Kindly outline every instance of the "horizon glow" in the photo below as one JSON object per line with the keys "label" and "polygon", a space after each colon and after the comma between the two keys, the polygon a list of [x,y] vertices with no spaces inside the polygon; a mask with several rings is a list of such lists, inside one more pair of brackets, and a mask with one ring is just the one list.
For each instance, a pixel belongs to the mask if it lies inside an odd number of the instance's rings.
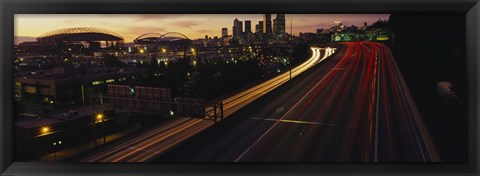
{"label": "horizon glow", "polygon": [[[263,20],[263,14],[16,14],[14,18],[14,34],[16,37],[36,37],[48,32],[64,28],[81,27],[94,27],[106,29],[116,33],[124,37],[126,43],[129,43],[139,36],[146,33],[155,33],[180,32],[192,39],[204,38],[206,34],[210,37],[221,36],[221,28],[226,27],[230,36],[232,33],[233,20],[237,17],[239,21],[251,20],[252,26],[252,31],[255,31],[255,26],[258,22]],[[298,36],[300,32],[316,32],[316,29],[323,28],[329,28],[335,25],[334,20],[340,20],[345,27],[353,25],[361,27],[365,21],[369,25],[379,20],[388,20],[390,14],[286,14],[286,32],[290,34],[290,25],[292,24],[292,33]],[[272,14],[272,22],[276,15]],[[16,39],[15,43],[20,42]]]}

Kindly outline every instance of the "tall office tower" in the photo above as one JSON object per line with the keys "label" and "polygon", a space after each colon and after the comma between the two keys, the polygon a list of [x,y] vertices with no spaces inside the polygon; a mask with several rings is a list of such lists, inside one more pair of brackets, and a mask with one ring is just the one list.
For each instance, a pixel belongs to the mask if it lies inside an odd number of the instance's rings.
{"label": "tall office tower", "polygon": [[233,32],[233,36],[234,38],[238,38],[242,36],[243,30],[242,32],[243,26],[243,25],[242,21],[240,21],[236,18],[234,21]]}
{"label": "tall office tower", "polygon": [[227,38],[228,36],[228,28],[222,28],[222,35],[220,35],[224,38]]}
{"label": "tall office tower", "polygon": [[247,34],[252,33],[251,26],[251,21],[249,20],[245,20],[245,33]]}
{"label": "tall office tower", "polygon": [[285,14],[277,14],[276,18],[274,20],[273,29],[273,33],[275,38],[280,39],[284,37],[285,35]]}
{"label": "tall office tower", "polygon": [[259,21],[259,22],[256,26],[256,31],[255,29],[256,33],[261,34],[263,33],[263,21]]}
{"label": "tall office tower", "polygon": [[271,14],[265,14],[264,17],[263,29],[263,33],[271,35],[272,33],[272,27]]}

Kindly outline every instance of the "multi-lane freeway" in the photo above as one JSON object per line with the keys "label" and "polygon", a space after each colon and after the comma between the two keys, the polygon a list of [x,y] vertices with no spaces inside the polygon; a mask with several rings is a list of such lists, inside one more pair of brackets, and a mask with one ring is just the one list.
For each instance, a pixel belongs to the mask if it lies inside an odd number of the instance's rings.
{"label": "multi-lane freeway", "polygon": [[[321,56],[319,48],[312,48],[312,57],[292,70],[293,81],[288,81],[289,77],[286,73],[223,100],[225,109],[225,115],[237,120],[221,133],[210,134],[207,138],[198,135],[194,136],[212,125],[212,121],[197,119],[178,119],[117,145],[110,147],[91,156],[83,161],[118,162],[133,161],[137,162],[151,161],[175,147],[174,151],[167,154],[169,158],[175,157],[177,161],[212,162],[437,162],[441,160],[430,137],[404,79],[388,47],[380,43],[368,42],[346,42],[333,57]],[[189,155],[182,154],[182,147],[185,152],[190,151]],[[247,106],[254,101],[255,106]],[[326,53],[334,51],[322,50]]]}
{"label": "multi-lane freeway", "polygon": [[[201,119],[197,119],[177,118],[165,124],[153,128],[124,141],[118,143],[112,146],[90,154],[87,158],[82,160],[82,162],[143,162],[148,161],[158,156],[195,135],[214,124],[213,120]],[[273,78],[219,101],[224,103],[224,117],[228,117],[232,114],[271,91],[290,80],[290,73],[286,72]],[[312,56],[303,63],[292,69],[291,73],[291,77],[294,78],[311,67],[323,61],[335,52],[335,48],[323,48],[311,47]],[[207,113],[212,110],[206,109]]]}
{"label": "multi-lane freeway", "polygon": [[[369,42],[350,42],[343,43],[344,47],[335,56],[312,68],[306,76],[281,92],[273,95],[266,95],[267,100],[234,115],[245,119],[234,125],[233,129],[227,130],[214,140],[203,146],[184,147],[184,152],[180,149],[168,157],[184,157],[179,161],[212,162],[437,162],[441,160],[417,109],[402,75],[389,49],[384,44]],[[202,147],[195,153],[191,153],[187,156],[181,154],[195,147]]]}

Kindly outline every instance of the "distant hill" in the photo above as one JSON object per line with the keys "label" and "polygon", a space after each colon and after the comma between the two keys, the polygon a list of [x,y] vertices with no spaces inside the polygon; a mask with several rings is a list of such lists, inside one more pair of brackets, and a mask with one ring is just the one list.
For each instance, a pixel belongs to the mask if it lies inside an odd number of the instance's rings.
{"label": "distant hill", "polygon": [[15,36],[14,39],[14,44],[17,45],[20,43],[27,42],[36,41],[36,38],[35,37],[25,36]]}

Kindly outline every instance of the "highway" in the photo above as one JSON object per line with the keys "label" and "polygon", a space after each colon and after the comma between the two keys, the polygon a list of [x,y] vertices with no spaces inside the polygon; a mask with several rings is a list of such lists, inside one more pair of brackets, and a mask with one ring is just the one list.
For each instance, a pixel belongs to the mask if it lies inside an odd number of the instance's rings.
{"label": "highway", "polygon": [[[182,150],[175,151],[177,155],[184,157],[176,161],[211,162],[440,162],[441,160],[424,124],[406,83],[388,47],[380,43],[368,42],[347,42],[337,54],[311,69],[308,75],[281,92],[261,98],[255,106],[249,106],[240,113],[235,114],[231,117],[242,119],[234,127],[219,135],[215,140],[201,146],[194,146],[202,149],[197,153],[186,156],[181,156]],[[186,153],[194,148],[183,147]]]}
{"label": "highway", "polygon": [[[224,116],[227,117],[233,113],[244,107],[252,102],[256,100],[265,94],[273,90],[286,82],[290,80],[289,72],[287,71],[271,79],[254,86],[246,90],[224,99],[219,101],[224,103]],[[329,56],[334,53],[334,48],[321,48],[311,47],[312,56],[305,62],[298,66],[292,69],[292,79],[301,73],[307,70],[316,64],[320,63]],[[322,58],[321,50],[325,51]],[[211,108],[206,110],[207,112],[211,111]]]}
{"label": "highway", "polygon": [[[80,162],[142,162],[149,161],[204,130],[215,123],[209,119],[200,119],[178,118],[164,124],[147,130],[143,133],[137,135],[112,146],[103,149],[90,154]],[[271,79],[240,92],[230,97],[220,100],[224,105],[224,118],[228,117],[232,114],[271,91],[290,80],[289,72],[285,72]],[[303,63],[292,69],[292,78],[293,78],[317,64],[323,61],[335,52],[335,48],[323,48],[311,47],[312,56]],[[207,108],[207,112],[212,110]]]}

